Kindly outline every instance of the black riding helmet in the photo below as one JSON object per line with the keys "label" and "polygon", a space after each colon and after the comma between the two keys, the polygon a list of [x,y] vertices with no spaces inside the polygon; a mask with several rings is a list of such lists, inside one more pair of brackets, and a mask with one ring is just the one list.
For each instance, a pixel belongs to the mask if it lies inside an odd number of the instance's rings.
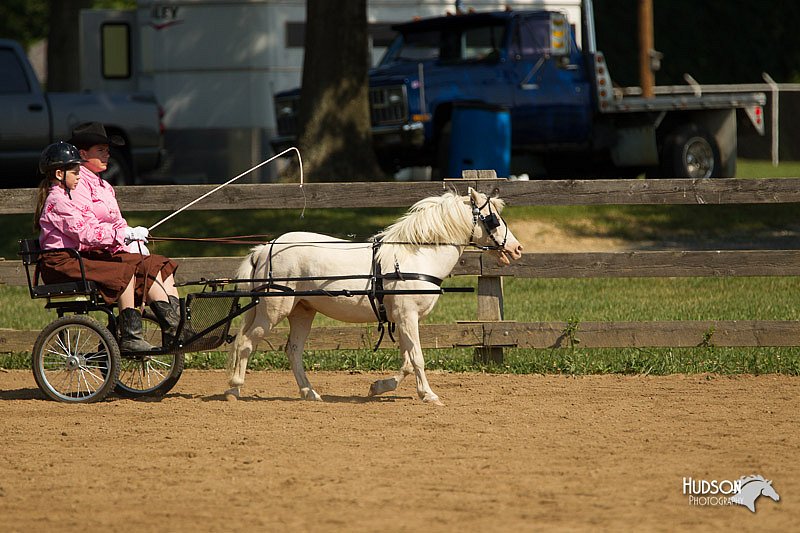
{"label": "black riding helmet", "polygon": [[48,171],[66,168],[81,163],[86,162],[80,155],[78,149],[73,145],[63,141],[59,141],[46,147],[41,154],[39,164],[39,169],[42,174],[47,174]]}

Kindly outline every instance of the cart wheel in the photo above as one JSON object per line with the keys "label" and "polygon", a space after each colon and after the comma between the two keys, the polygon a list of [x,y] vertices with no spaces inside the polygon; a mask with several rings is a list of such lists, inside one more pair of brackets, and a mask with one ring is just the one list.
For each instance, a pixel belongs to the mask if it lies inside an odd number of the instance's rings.
{"label": "cart wheel", "polygon": [[[136,398],[146,396],[163,396],[173,388],[178,381],[184,368],[184,354],[169,354],[145,355],[127,354],[121,358],[121,369],[115,389],[119,395],[128,398]],[[143,336],[146,341],[155,346],[161,346],[161,329],[156,321],[145,314],[143,318]]]}
{"label": "cart wheel", "polygon": [[110,393],[116,383],[120,368],[120,353],[118,345],[110,331],[91,317],[84,315],[74,315],[60,318],[51,323],[41,331],[35,342],[32,355],[32,368],[35,380],[40,389],[50,398],[57,401],[72,403],[90,403],[102,400]]}

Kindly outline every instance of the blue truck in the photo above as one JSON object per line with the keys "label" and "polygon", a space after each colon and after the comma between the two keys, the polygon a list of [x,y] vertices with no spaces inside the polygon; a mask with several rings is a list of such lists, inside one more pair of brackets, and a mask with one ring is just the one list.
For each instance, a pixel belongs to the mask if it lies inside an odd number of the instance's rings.
{"label": "blue truck", "polygon": [[[603,54],[596,49],[591,1],[583,2],[582,49],[576,45],[576,30],[564,12],[547,10],[479,12],[415,20],[393,26],[397,36],[378,65],[369,74],[371,118],[374,147],[381,166],[388,172],[411,166],[432,166],[434,177],[453,177],[453,157],[459,141],[474,136],[488,147],[497,141],[481,122],[473,125],[478,131],[465,137],[463,122],[454,123],[466,108],[497,110],[488,116],[508,117],[508,172],[555,178],[632,177],[645,173],[649,177],[680,177],[691,178],[734,177],[736,168],[737,109],[743,109],[758,131],[763,133],[762,110],[766,96],[762,93],[692,95],[626,96],[614,86]],[[300,88],[276,94],[274,98],[278,135],[271,143],[277,151],[291,145],[297,137],[296,116],[300,95]]]}

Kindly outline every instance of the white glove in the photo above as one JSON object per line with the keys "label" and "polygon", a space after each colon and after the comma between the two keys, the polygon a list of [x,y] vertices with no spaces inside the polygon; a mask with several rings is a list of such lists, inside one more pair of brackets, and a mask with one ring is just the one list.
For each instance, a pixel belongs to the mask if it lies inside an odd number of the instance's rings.
{"label": "white glove", "polygon": [[127,227],[125,231],[125,244],[129,244],[133,241],[141,241],[147,244],[148,240],[149,232],[147,228],[142,226],[132,227]]}
{"label": "white glove", "polygon": [[125,251],[136,254],[140,254],[144,256],[150,255],[150,252],[146,245],[140,241],[133,241],[124,247]]}

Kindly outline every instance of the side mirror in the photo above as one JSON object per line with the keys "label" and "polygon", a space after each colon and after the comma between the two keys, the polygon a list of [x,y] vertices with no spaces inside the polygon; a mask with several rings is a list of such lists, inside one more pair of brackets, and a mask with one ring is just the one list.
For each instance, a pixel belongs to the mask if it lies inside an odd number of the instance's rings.
{"label": "side mirror", "polygon": [[554,13],[550,21],[550,51],[551,55],[559,57],[568,56],[570,52],[570,35],[571,29],[567,20],[566,15],[559,13]]}

